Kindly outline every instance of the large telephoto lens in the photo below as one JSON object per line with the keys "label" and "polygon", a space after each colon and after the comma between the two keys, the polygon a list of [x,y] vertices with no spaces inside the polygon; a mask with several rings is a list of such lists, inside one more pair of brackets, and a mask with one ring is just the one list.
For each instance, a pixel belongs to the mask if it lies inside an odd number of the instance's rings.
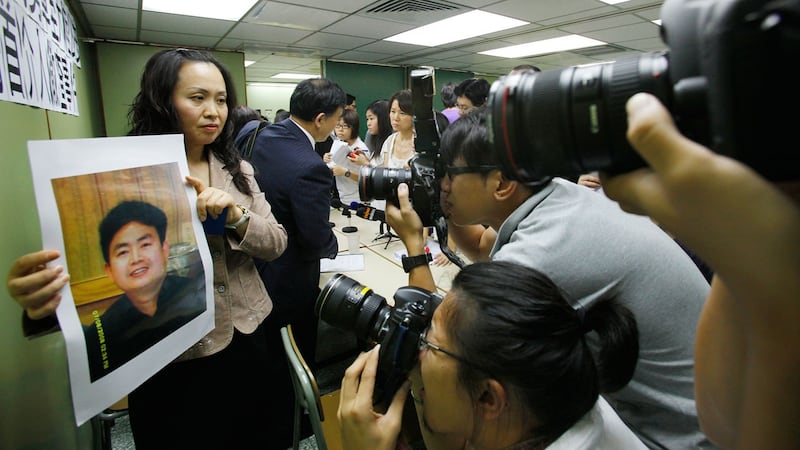
{"label": "large telephoto lens", "polygon": [[362,201],[370,201],[374,199],[383,200],[393,200],[397,198],[397,188],[402,182],[411,185],[412,175],[410,169],[402,169],[365,166],[360,169],[359,178],[359,196]]}
{"label": "large telephoto lens", "polygon": [[385,332],[385,323],[391,311],[391,307],[387,303],[385,298],[373,292],[371,288],[365,286],[341,274],[336,274],[328,281],[319,294],[315,307],[316,315],[321,319],[341,329],[354,331],[356,337],[370,343],[379,343]]}
{"label": "large telephoto lens", "polygon": [[537,182],[552,176],[573,176],[599,170],[615,173],[627,171],[645,165],[626,140],[627,121],[625,103],[636,92],[648,92],[653,94],[669,107],[671,88],[667,75],[668,59],[664,52],[639,55],[614,62],[587,66],[577,66],[540,72],[509,75],[493,83],[488,100],[490,137],[505,174],[513,179],[525,182]]}

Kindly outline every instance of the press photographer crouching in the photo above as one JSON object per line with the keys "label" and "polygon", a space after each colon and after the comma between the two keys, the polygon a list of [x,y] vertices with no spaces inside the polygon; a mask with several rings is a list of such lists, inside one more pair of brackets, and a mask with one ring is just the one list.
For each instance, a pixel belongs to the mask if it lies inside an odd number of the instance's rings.
{"label": "press photographer crouching", "polygon": [[[522,450],[552,448],[574,449],[646,449],[644,445],[625,425],[600,394],[618,389],[629,381],[636,365],[637,345],[636,324],[630,312],[612,299],[604,299],[587,308],[573,309],[562,296],[558,287],[539,272],[513,263],[490,262],[467,265],[454,279],[452,288],[419,333],[413,333],[415,365],[411,375],[410,389],[426,448],[431,450],[477,448],[516,449]],[[392,343],[384,340],[379,347],[361,355],[347,370],[342,383],[339,414],[343,445],[349,450],[395,450],[400,432],[403,408],[410,391],[407,383],[398,391],[386,414],[372,412],[373,392],[383,388],[381,375],[386,361],[383,355],[392,352]],[[596,346],[590,346],[588,333],[592,333]]]}
{"label": "press photographer crouching", "polygon": [[[441,159],[446,174],[441,180],[441,204],[450,236],[471,261],[497,260],[514,262],[537,270],[553,281],[573,307],[588,307],[601,298],[612,296],[633,313],[640,331],[640,354],[632,381],[624,388],[608,396],[608,400],[622,418],[648,447],[693,448],[709,444],[699,428],[694,400],[693,365],[695,333],[698,318],[710,286],[687,254],[665,233],[649,219],[625,213],[613,202],[603,196],[563,179],[551,178],[532,186],[507,178],[500,169],[500,162],[490,142],[485,110],[478,110],[463,117],[450,126],[442,136]],[[408,189],[402,184],[398,187],[399,208],[387,204],[387,221],[404,243],[410,256],[423,255],[422,223],[408,200]],[[434,291],[435,286],[430,269],[426,264],[410,268],[408,284]]]}

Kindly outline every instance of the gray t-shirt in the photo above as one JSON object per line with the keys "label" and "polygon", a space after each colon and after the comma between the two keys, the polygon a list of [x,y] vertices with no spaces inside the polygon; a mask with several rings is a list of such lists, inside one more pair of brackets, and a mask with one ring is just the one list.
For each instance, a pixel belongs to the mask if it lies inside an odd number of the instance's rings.
{"label": "gray t-shirt", "polygon": [[577,308],[612,295],[632,311],[637,321],[640,344],[639,358],[632,381],[620,391],[606,396],[622,418],[649,447],[674,449],[713,448],[699,429],[693,390],[694,350],[697,322],[710,288],[700,271],[679,245],[648,218],[626,213],[603,195],[565,180],[557,178],[517,208],[501,226],[491,255],[492,259],[510,261],[534,268],[547,275],[562,289],[567,300]]}

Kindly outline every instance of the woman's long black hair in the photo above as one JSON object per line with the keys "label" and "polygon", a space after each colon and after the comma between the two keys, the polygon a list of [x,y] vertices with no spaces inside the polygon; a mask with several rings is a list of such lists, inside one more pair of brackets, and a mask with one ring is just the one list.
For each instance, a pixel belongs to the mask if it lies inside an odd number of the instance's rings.
{"label": "woman's long black hair", "polygon": [[[536,420],[527,420],[538,425],[530,432],[545,444],[553,442],[593,407],[600,393],[616,391],[625,386],[632,377],[638,357],[638,332],[632,312],[612,299],[596,301],[586,309],[576,309],[567,302],[558,288],[549,278],[535,270],[509,262],[493,261],[468,265],[459,272],[453,281],[451,291],[455,298],[446,320],[446,328],[455,348],[451,349],[471,363],[459,363],[458,375],[461,383],[475,396],[482,381],[488,377],[500,381],[520,405],[521,412],[534,416]],[[588,345],[586,332],[596,332],[597,345]]]}
{"label": "woman's long black hair", "polygon": [[237,96],[230,71],[218,60],[208,52],[190,49],[167,49],[156,53],[147,62],[141,78],[140,92],[136,96],[128,114],[129,123],[131,128],[128,135],[152,135],[181,133],[178,116],[172,101],[173,92],[178,80],[179,72],[185,62],[205,62],[213,64],[218,68],[222,75],[226,86],[228,115],[222,131],[216,140],[206,146],[206,150],[211,152],[224,164],[224,168],[232,175],[234,184],[240,192],[250,195],[252,191],[240,167],[241,158],[233,143],[234,137],[234,125],[231,119],[231,112],[237,107]]}
{"label": "woman's long black hair", "polygon": [[366,111],[371,111],[377,117],[378,123],[378,134],[374,135],[367,133],[365,141],[371,153],[370,158],[373,160],[380,157],[381,150],[384,142],[393,131],[390,120],[389,113],[389,104],[388,100],[382,99],[374,101],[366,107]]}

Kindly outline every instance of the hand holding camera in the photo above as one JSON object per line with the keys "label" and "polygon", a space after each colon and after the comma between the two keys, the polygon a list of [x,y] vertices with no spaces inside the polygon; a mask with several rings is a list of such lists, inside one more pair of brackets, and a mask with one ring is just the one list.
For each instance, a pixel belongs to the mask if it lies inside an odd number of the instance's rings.
{"label": "hand holding camera", "polygon": [[389,306],[385,298],[375,293],[369,288],[342,274],[337,274],[328,281],[319,294],[315,307],[315,313],[319,318],[340,329],[353,331],[359,340],[371,344],[380,344],[379,357],[372,403],[387,408],[398,388],[405,384],[409,373],[418,362],[421,337],[429,326],[433,313],[442,301],[442,296],[418,287],[410,286],[399,288],[394,295],[394,307]]}

